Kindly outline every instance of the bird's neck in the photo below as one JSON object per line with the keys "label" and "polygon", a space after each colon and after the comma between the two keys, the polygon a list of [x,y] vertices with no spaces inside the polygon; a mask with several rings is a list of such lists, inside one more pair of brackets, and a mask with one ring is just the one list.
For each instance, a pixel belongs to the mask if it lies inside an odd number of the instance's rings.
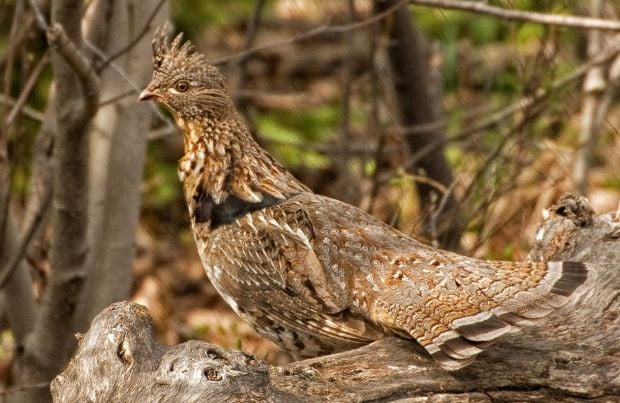
{"label": "bird's neck", "polygon": [[179,161],[179,175],[184,184],[185,197],[188,203],[194,202],[201,195],[207,198],[217,205],[234,199],[244,202],[261,204],[268,200],[283,200],[308,189],[260,147],[252,137],[244,123],[235,115],[223,120],[207,119],[191,122],[177,119],[177,123],[183,132],[185,156]]}

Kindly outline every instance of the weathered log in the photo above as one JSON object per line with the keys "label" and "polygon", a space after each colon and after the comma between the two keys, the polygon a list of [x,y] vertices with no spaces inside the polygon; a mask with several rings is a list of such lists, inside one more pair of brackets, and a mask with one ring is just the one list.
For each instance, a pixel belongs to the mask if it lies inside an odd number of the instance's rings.
{"label": "weathered log", "polygon": [[262,361],[246,353],[228,351],[204,342],[193,341],[170,347],[161,346],[155,340],[154,331],[147,310],[139,305],[125,302],[114,304],[99,314],[79,344],[79,349],[69,365],[51,384],[55,401],[247,401],[386,401],[409,398],[413,401],[576,401],[581,400],[620,401],[620,212],[608,213],[594,218],[592,210],[585,200],[565,195],[553,206],[538,230],[531,260],[581,260],[596,267],[597,277],[591,280],[594,287],[574,304],[565,307],[537,326],[504,338],[502,342],[482,353],[473,364],[459,371],[449,372],[441,369],[411,342],[389,338],[352,351],[298,362],[280,367],[270,367]]}

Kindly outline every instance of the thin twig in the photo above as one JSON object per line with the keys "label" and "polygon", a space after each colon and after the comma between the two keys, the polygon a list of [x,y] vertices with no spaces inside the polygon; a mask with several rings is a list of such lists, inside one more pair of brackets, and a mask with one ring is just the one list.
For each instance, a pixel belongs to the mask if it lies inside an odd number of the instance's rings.
{"label": "thin twig", "polygon": [[[353,77],[353,69],[350,60],[345,60],[342,68],[341,68],[343,76],[341,90],[342,95],[341,104],[341,112],[340,127],[342,147],[344,150],[350,143],[350,135],[351,101]],[[348,2],[349,18],[351,22],[354,22],[356,18],[355,5],[354,0],[349,0]],[[352,41],[350,37],[345,36],[345,40],[347,43],[347,50],[352,51]]]}
{"label": "thin twig", "polygon": [[570,15],[550,14],[528,11],[507,9],[490,5],[485,2],[481,1],[443,0],[408,0],[409,3],[421,6],[440,8],[461,10],[481,14],[489,15],[508,20],[515,20],[531,22],[549,25],[588,29],[594,29],[614,31],[620,31],[620,21]]}
{"label": "thin twig", "polygon": [[[8,151],[8,145],[9,125],[0,128],[0,247],[4,247],[9,212],[9,208],[11,193],[12,168]],[[23,2],[18,2],[15,7],[9,38],[9,46],[7,50],[6,63],[2,85],[3,85],[3,95],[8,98],[11,93],[11,83],[13,75],[14,61],[17,47],[14,40],[17,36],[20,30],[21,24],[21,17],[24,13],[24,7]],[[0,113],[4,113],[3,109]]]}
{"label": "thin twig", "polygon": [[[341,95],[340,106],[340,131],[337,141],[337,145],[328,154],[333,164],[338,172],[338,186],[342,191],[339,196],[344,200],[350,202],[354,201],[358,202],[355,198],[361,190],[359,181],[354,178],[349,166],[350,156],[351,158],[350,148],[352,144],[351,133],[351,109],[354,74],[351,60],[345,57],[342,65],[340,69],[341,79],[340,91]],[[348,15],[350,23],[356,20],[355,4],[354,0],[348,0]],[[346,52],[351,52],[352,48],[352,35],[348,33],[344,35],[344,39],[347,44]]]}
{"label": "thin twig", "polygon": [[302,41],[308,40],[323,35],[329,35],[340,34],[351,31],[365,28],[387,17],[392,14],[398,9],[408,2],[405,0],[401,0],[392,7],[367,19],[358,22],[332,26],[321,26],[290,38],[282,41],[255,47],[220,59],[212,63],[215,65],[221,65],[229,63],[233,61],[252,56],[263,51],[296,43]]}
{"label": "thin twig", "polygon": [[570,73],[555,81],[547,88],[539,88],[534,94],[521,98],[493,114],[490,118],[472,126],[461,130],[455,135],[449,138],[437,140],[426,145],[414,153],[410,158],[406,165],[408,167],[415,165],[417,161],[432,151],[448,142],[457,141],[467,138],[472,135],[496,126],[500,124],[516,113],[520,112],[533,105],[540,102],[556,91],[565,87],[574,81],[578,80],[589,71],[592,67],[609,62],[612,59],[620,52],[620,39],[619,37],[597,55],[581,65]]}
{"label": "thin twig", "polygon": [[[316,152],[327,155],[333,155],[335,149],[341,149],[338,140],[320,143],[310,143],[296,140],[270,139],[263,139],[264,143],[268,145],[284,146],[289,147],[294,147],[302,150]],[[344,156],[353,155],[369,155],[376,151],[373,147],[366,144],[354,143],[350,143],[346,150],[340,150],[347,154]]]}
{"label": "thin twig", "polygon": [[380,92],[379,81],[380,83],[380,77],[376,60],[379,49],[379,40],[380,36],[379,32],[375,32],[374,39],[371,43],[371,58],[372,62],[370,74],[370,83],[369,81],[371,103],[368,124],[369,130],[377,137],[378,137],[373,157],[375,164],[375,168],[371,178],[371,187],[361,208],[370,213],[378,196],[381,184],[379,182],[382,167],[380,164],[384,159],[385,151],[388,141],[387,142],[388,133],[380,128],[379,102]]}
{"label": "thin twig", "polygon": [[97,111],[99,104],[99,87],[100,85],[99,78],[86,58],[80,52],[73,42],[69,38],[60,24],[56,23],[46,31],[49,44],[52,48],[56,50],[71,67],[75,73],[82,88],[86,116],[93,116]]}
{"label": "thin twig", "polygon": [[[125,70],[115,62],[111,60],[110,65],[138,94],[142,89],[130,78]],[[168,126],[175,126],[161,111],[154,103],[148,103],[150,108],[155,114],[157,118],[163,122]],[[106,57],[105,53],[99,48],[93,44],[85,41],[86,46],[98,56],[102,59]]]}
{"label": "thin twig", "polygon": [[170,124],[151,131],[147,134],[147,138],[149,141],[153,141],[168,137],[174,135],[180,135],[180,129],[175,124]]}
{"label": "thin twig", "polygon": [[50,382],[39,382],[41,383],[37,383],[26,385],[22,385],[17,387],[5,389],[0,389],[0,396],[4,396],[19,392],[20,392],[31,389],[45,388],[49,388],[50,384]]}
{"label": "thin twig", "polygon": [[[255,6],[253,13],[248,23],[246,31],[245,44],[244,49],[247,50],[251,49],[254,45],[258,31],[258,27],[259,27],[265,2],[264,0],[257,0]],[[238,84],[238,88],[243,89],[245,86],[245,82],[247,78],[247,64],[251,57],[251,55],[246,55],[238,60],[238,65],[241,71]]]}
{"label": "thin twig", "polygon": [[102,61],[101,65],[97,67],[96,71],[99,72],[103,71],[110,63],[119,57],[128,52],[138,43],[151,28],[151,24],[166,0],[160,0],[155,7],[149,16],[146,22],[140,32],[125,46]]}
{"label": "thin twig", "polygon": [[37,0],[29,0],[29,3],[34,14],[37,22],[41,30],[46,31],[49,29],[49,25],[45,16],[40,7]]}
{"label": "thin twig", "polygon": [[12,258],[8,261],[7,265],[3,267],[0,273],[0,289],[2,289],[14,271],[18,266],[24,255],[27,248],[39,227],[52,199],[52,193],[51,189],[49,189],[41,200],[41,204],[31,222],[24,234],[23,238],[13,254]]}
{"label": "thin twig", "polygon": [[446,128],[446,123],[443,119],[432,122],[422,123],[413,125],[405,126],[400,125],[394,128],[389,130],[390,133],[395,133],[402,136],[408,136],[426,134],[437,130],[441,130]]}
{"label": "thin twig", "polygon": [[443,184],[439,183],[443,189],[441,199],[436,209],[430,212],[428,222],[429,230],[428,232],[430,236],[432,243],[434,247],[439,247],[441,246],[438,240],[437,222],[442,214],[448,203],[447,203],[452,194],[457,182],[455,177],[447,188]]}
{"label": "thin twig", "polygon": [[[44,114],[40,111],[27,105],[24,105],[21,110],[24,115],[37,121],[42,122],[44,119]],[[5,96],[4,94],[0,94],[0,104],[11,106],[15,105],[17,101],[10,97]]]}
{"label": "thin twig", "polygon": [[12,109],[8,115],[5,122],[7,126],[11,125],[14,120],[22,110],[26,101],[28,97],[35,85],[44,67],[48,65],[49,59],[49,53],[46,51],[35,67],[32,71],[19,96],[15,102]]}
{"label": "thin twig", "polygon": [[111,97],[107,99],[100,102],[99,105],[100,108],[106,106],[106,105],[114,103],[122,99],[131,95],[138,94],[139,92],[135,89],[130,89],[119,94]]}
{"label": "thin twig", "polygon": [[491,153],[487,157],[483,163],[480,169],[477,171],[467,187],[463,192],[461,199],[464,202],[469,198],[475,185],[490,166],[494,160],[498,157],[508,142],[512,134],[517,130],[510,130],[508,133],[501,137],[500,141]]}
{"label": "thin twig", "polygon": [[[265,3],[265,0],[257,0],[246,30],[245,45],[244,50],[251,49],[254,45],[258,31]],[[247,65],[251,58],[251,55],[247,55],[238,61],[238,66],[240,71],[238,83],[237,87],[241,90],[245,88],[248,74],[247,69]],[[235,101],[239,110],[245,118],[253,133],[255,129],[255,125],[247,108],[248,104],[246,99],[236,97]]]}

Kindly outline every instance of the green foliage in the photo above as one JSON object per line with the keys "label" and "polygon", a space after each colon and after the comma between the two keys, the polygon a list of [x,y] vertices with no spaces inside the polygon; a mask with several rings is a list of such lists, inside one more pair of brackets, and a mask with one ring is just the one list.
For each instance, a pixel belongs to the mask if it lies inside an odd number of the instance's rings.
{"label": "green foliage", "polygon": [[5,360],[13,354],[13,350],[15,346],[15,341],[12,333],[10,329],[5,329],[0,334],[0,362]]}
{"label": "green foliage", "polygon": [[156,158],[157,154],[157,144],[152,144],[149,150],[149,159],[148,157],[145,173],[145,191],[143,195],[143,203],[146,208],[157,209],[165,208],[181,196],[181,187],[179,183],[176,163],[162,161],[161,158]]}
{"label": "green foliage", "polygon": [[506,246],[505,246],[502,252],[502,256],[499,258],[502,260],[506,260],[510,261],[514,260],[513,255],[514,257],[515,249],[514,245],[508,245]]}
{"label": "green foliage", "polygon": [[545,32],[545,27],[539,24],[529,23],[525,23],[518,27],[515,35],[514,36],[516,44],[522,47],[526,47],[531,46],[531,42],[537,42],[541,38],[542,38]]}
{"label": "green foliage", "polygon": [[364,174],[369,177],[370,177],[375,174],[377,167],[376,161],[374,159],[370,159],[365,162],[364,167]]}
{"label": "green foliage", "polygon": [[[36,136],[41,123],[28,117],[18,117],[8,129],[8,150],[11,163],[11,193],[16,196],[24,198],[28,196],[32,163],[32,153]],[[15,100],[19,97],[34,65],[38,64],[43,56],[42,46],[38,43],[33,43],[33,51],[28,51],[23,55],[19,55],[14,58],[9,82],[10,86],[7,94]],[[52,80],[52,73],[49,63],[43,70],[28,97],[27,106],[39,111],[44,111],[47,102],[49,90]],[[0,119],[4,120],[13,107],[8,105],[0,105]],[[5,47],[8,36],[0,35],[0,49]]]}
{"label": "green foliage", "polygon": [[[526,51],[540,46],[548,28],[540,24],[521,22],[507,22],[498,18],[454,10],[449,10],[421,7],[412,7],[411,12],[416,24],[427,37],[441,44],[444,84],[447,92],[459,90],[459,74],[468,74],[459,70],[464,59],[470,56],[466,53],[461,55],[463,42],[467,42],[476,48],[481,49],[488,45],[503,43],[509,53],[511,48]],[[507,68],[488,78],[487,89],[509,96],[517,95],[520,90],[523,77],[514,66]],[[490,4],[519,10],[535,10],[564,14],[574,12],[564,2],[550,1],[516,0],[508,5],[501,1],[491,1]],[[566,43],[565,49],[574,49],[574,44],[580,40],[579,31],[560,28],[556,34],[559,38],[558,43]],[[572,69],[574,65],[569,64],[567,68]]]}
{"label": "green foliage", "polygon": [[200,339],[207,339],[209,334],[211,331],[210,326],[205,324],[199,324],[192,327],[188,333],[181,333],[183,342],[191,340]]}
{"label": "green foliage", "polygon": [[311,168],[325,167],[329,161],[325,156],[319,153],[299,147],[300,144],[311,144],[328,140],[339,121],[339,106],[325,105],[311,109],[283,112],[269,112],[258,116],[256,121],[258,130],[264,139],[271,140],[274,144],[273,149],[285,164],[292,167],[305,166]]}
{"label": "green foliage", "polygon": [[455,145],[447,145],[444,152],[448,163],[452,166],[457,166],[461,165],[463,160],[464,156],[463,150],[459,147]]}
{"label": "green foliage", "polygon": [[445,86],[449,89],[455,89],[458,83],[459,41],[466,39],[475,45],[482,45],[503,40],[508,32],[505,24],[501,21],[492,17],[471,14],[458,11],[427,8],[413,8],[412,13],[416,23],[431,40],[437,41],[442,45]]}
{"label": "green foliage", "polygon": [[605,179],[602,184],[602,187],[610,189],[620,190],[620,173],[615,173],[606,178]]}
{"label": "green foliage", "polygon": [[[316,141],[325,141],[329,136],[329,132],[338,124],[340,112],[338,105],[323,105],[312,109],[296,110],[285,112],[272,112],[261,116],[261,120],[267,122],[272,122],[274,126],[278,126],[284,131],[289,130],[297,134],[292,134],[301,140]],[[278,138],[277,130],[271,133]]]}
{"label": "green foliage", "polygon": [[512,261],[516,260],[515,258],[516,246],[510,244],[505,246],[499,251],[492,250],[484,254],[484,259],[491,260],[497,260]]}
{"label": "green foliage", "polygon": [[196,1],[190,0],[175,0],[171,3],[173,18],[179,31],[186,32],[189,38],[195,38],[200,31],[206,27],[223,26],[246,20],[251,13],[255,5],[255,0],[238,0],[234,1],[222,0]]}

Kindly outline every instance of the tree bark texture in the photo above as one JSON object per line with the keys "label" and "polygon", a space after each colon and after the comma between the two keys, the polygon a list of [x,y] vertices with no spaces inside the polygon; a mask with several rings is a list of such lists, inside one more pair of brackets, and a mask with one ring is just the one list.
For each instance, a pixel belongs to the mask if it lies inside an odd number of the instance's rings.
{"label": "tree bark texture", "polygon": [[[36,309],[34,297],[32,289],[32,282],[30,278],[29,267],[23,258],[21,258],[12,272],[7,278],[1,293],[13,336],[15,340],[18,351],[23,349],[26,337],[32,330]],[[18,243],[22,241],[16,225],[13,220],[13,216],[9,215],[6,220],[5,226],[4,247],[0,248],[0,262],[10,262],[18,247]]]}
{"label": "tree bark texture", "polygon": [[[98,86],[88,85],[86,75],[91,72],[79,71],[75,63],[82,62],[80,51],[82,47],[81,20],[83,2],[79,0],[53,0],[51,4],[51,25],[47,32],[48,41],[53,45],[52,62],[55,89],[54,106],[57,130],[53,152],[53,193],[51,219],[52,230],[50,256],[51,271],[47,288],[39,307],[33,331],[28,335],[23,352],[17,359],[17,385],[43,385],[54,377],[61,369],[71,352],[73,332],[71,322],[85,275],[85,264],[88,251],[86,238],[87,226],[87,193],[83,190],[88,188],[88,129],[98,103]],[[49,391],[44,387],[29,387],[11,396],[17,402],[49,401]]]}
{"label": "tree bark texture", "polygon": [[395,400],[444,402],[465,401],[619,401],[620,395],[620,212],[607,213],[595,218],[585,199],[565,195],[552,207],[539,227],[531,260],[578,260],[591,263],[598,275],[588,280],[593,288],[572,305],[563,307],[550,318],[520,333],[508,335],[503,341],[482,353],[472,365],[455,372],[442,370],[410,341],[388,338],[352,351],[298,362],[279,367],[270,367],[257,358],[245,353],[228,351],[204,342],[193,341],[170,347],[161,346],[155,341],[153,327],[146,308],[127,302],[113,304],[97,316],[87,334],[81,338],[79,349],[69,365],[52,383],[52,392],[55,402],[87,401],[261,401],[284,402],[309,401],[390,401]]}
{"label": "tree bark texture", "polygon": [[[135,236],[140,210],[140,185],[142,180],[151,112],[147,104],[136,105],[136,96],[132,95],[99,110],[93,138],[101,137],[96,142],[104,152],[90,161],[99,164],[99,169],[91,177],[91,196],[96,202],[90,206],[89,238],[91,247],[90,268],[74,322],[76,329],[86,330],[89,323],[97,313],[112,302],[126,299],[129,295],[132,282],[132,265],[135,255]],[[142,36],[141,40],[116,62],[123,69],[126,78],[120,79],[118,71],[112,70],[115,76],[107,81],[107,97],[112,97],[127,91],[129,86],[126,79],[141,88],[149,81],[152,68],[150,64],[143,62],[151,57],[151,31],[162,24],[168,14],[165,6],[160,9],[153,21],[148,21],[159,0],[125,0],[113,2],[110,22],[114,27],[107,33],[114,37],[124,37],[123,41],[107,40],[116,47],[105,48],[106,54],[112,54],[128,45],[132,39],[137,37],[144,26],[150,24],[149,33]],[[105,136],[97,134],[100,129]]]}

